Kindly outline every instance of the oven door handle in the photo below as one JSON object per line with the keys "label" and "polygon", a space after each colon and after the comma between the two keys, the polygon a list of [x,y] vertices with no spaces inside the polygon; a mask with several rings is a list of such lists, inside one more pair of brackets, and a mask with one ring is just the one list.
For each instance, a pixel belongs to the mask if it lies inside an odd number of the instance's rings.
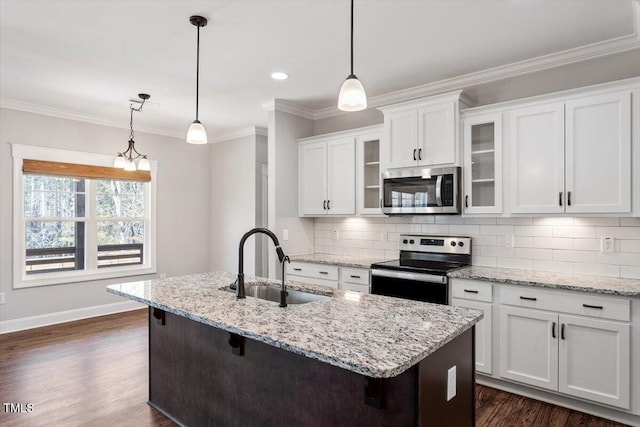
{"label": "oven door handle", "polygon": [[384,277],[391,278],[409,280],[425,282],[432,283],[447,283],[447,277],[443,276],[420,273],[405,272],[399,271],[380,269],[372,269],[371,272],[372,276]]}
{"label": "oven door handle", "polygon": [[436,181],[436,200],[437,206],[442,206],[442,179],[442,175],[438,175]]}

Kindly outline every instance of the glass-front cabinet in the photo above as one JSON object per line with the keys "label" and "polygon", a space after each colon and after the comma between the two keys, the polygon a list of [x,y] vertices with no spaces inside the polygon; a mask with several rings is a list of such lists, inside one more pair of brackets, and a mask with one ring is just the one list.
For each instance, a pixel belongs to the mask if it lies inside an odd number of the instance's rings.
{"label": "glass-front cabinet", "polygon": [[380,144],[382,136],[382,126],[368,128],[367,131],[357,136],[356,140],[357,144],[357,156],[358,178],[357,182],[358,190],[358,213],[368,215],[381,215],[381,174],[382,170],[380,151]]}
{"label": "glass-front cabinet", "polygon": [[463,119],[464,133],[464,189],[463,208],[465,214],[502,213],[502,113],[494,114],[468,115]]}

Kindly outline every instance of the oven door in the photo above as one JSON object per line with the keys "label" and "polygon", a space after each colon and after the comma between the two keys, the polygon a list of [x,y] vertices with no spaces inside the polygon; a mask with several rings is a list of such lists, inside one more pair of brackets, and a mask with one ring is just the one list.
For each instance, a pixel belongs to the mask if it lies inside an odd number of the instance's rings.
{"label": "oven door", "polygon": [[442,276],[392,270],[382,269],[371,269],[371,293],[375,294],[441,304],[449,304],[449,295],[448,280],[446,276]]}
{"label": "oven door", "polygon": [[442,213],[457,214],[461,212],[459,200],[459,167],[431,169],[415,169],[388,171],[383,174],[383,194],[382,207],[383,213],[390,215],[401,214],[433,214]]}

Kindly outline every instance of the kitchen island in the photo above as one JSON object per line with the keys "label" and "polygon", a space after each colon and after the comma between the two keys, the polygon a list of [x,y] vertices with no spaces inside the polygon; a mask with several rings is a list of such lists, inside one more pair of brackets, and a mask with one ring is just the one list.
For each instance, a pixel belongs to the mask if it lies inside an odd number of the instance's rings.
{"label": "kitchen island", "polygon": [[[419,425],[474,425],[474,325],[483,315],[477,311],[373,295],[367,295],[293,282],[287,282],[289,288],[325,295],[328,299],[280,308],[277,303],[250,297],[240,300],[224,289],[236,279],[234,273],[215,272],[107,286],[109,292],[149,305],[149,358],[150,370],[149,403],[182,425],[347,425],[388,426]],[[455,365],[455,396],[448,399],[447,392],[453,393],[453,383],[447,388],[447,378]],[[266,279],[246,277],[246,286],[266,283]]]}

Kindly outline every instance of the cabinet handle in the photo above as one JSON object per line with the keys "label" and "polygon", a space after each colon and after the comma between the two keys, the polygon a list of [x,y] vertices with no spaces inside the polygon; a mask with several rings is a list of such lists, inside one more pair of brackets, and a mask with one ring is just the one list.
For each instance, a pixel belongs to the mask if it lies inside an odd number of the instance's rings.
{"label": "cabinet handle", "polygon": [[602,310],[603,308],[603,306],[599,306],[587,304],[583,304],[583,307],[587,308],[600,309]]}
{"label": "cabinet handle", "polygon": [[478,294],[479,292],[480,291],[474,290],[464,289],[464,292],[467,293]]}
{"label": "cabinet handle", "polygon": [[323,210],[326,210],[327,209],[326,204],[327,201],[325,199],[323,202]]}
{"label": "cabinet handle", "polygon": [[561,327],[561,339],[564,340],[565,340],[565,324],[562,324]]}
{"label": "cabinet handle", "polygon": [[327,210],[330,210],[330,200],[327,200]]}
{"label": "cabinet handle", "polygon": [[552,338],[556,338],[556,322],[553,322],[552,325]]}
{"label": "cabinet handle", "polygon": [[302,271],[302,268],[293,268],[294,271]]}
{"label": "cabinet handle", "polygon": [[465,195],[465,207],[468,208],[469,206],[468,199],[469,201],[469,196],[467,195]]}
{"label": "cabinet handle", "polygon": [[418,151],[418,160],[422,160],[421,156],[422,148],[419,148]]}
{"label": "cabinet handle", "polygon": [[571,206],[571,191],[568,191],[567,196],[567,205],[570,206]]}
{"label": "cabinet handle", "polygon": [[351,278],[354,278],[358,279],[362,277],[358,275],[357,275],[350,275]]}
{"label": "cabinet handle", "polygon": [[563,192],[559,192],[559,206],[563,206],[563,202],[562,195],[563,197]]}
{"label": "cabinet handle", "polygon": [[520,296],[521,301],[522,300],[533,301],[537,301],[537,298],[533,297],[528,297]]}
{"label": "cabinet handle", "polygon": [[416,155],[416,151],[418,150],[414,149],[413,152],[413,160],[415,161],[417,160]]}
{"label": "cabinet handle", "polygon": [[319,274],[327,275],[328,273],[329,272],[323,271],[319,271]]}

